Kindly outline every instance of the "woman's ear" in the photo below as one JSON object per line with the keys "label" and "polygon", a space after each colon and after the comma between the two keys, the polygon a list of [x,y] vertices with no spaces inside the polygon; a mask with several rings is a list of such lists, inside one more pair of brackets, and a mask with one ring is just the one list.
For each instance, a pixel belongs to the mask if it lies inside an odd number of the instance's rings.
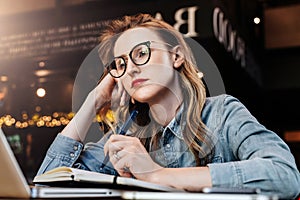
{"label": "woman's ear", "polygon": [[173,48],[173,52],[174,52],[172,56],[173,63],[173,67],[176,69],[178,69],[183,63],[185,58],[180,45],[178,45]]}

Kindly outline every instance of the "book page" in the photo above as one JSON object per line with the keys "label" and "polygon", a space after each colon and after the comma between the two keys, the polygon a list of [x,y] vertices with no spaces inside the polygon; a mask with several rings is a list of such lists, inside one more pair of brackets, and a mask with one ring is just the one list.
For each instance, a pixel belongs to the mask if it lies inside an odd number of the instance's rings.
{"label": "book page", "polygon": [[113,175],[104,174],[85,170],[67,167],[59,167],[54,169],[53,169],[43,174],[36,176],[33,181],[35,183],[47,182],[66,181],[83,181],[87,182],[106,183],[113,183],[114,177]]}
{"label": "book page", "polygon": [[139,186],[138,187],[150,189],[154,190],[163,191],[179,191],[178,189],[171,187],[158,184],[153,183],[140,180],[139,180],[132,178],[121,177],[117,177],[117,181],[116,181],[118,185]]}
{"label": "book page", "polygon": [[74,181],[85,181],[90,182],[107,183],[113,183],[114,179],[115,176],[107,174],[100,173],[96,172],[72,168],[72,171],[74,175]]}
{"label": "book page", "polygon": [[[148,182],[139,180],[133,178],[121,177],[120,176],[116,177],[112,175],[105,174],[96,172],[73,168],[65,167],[58,167],[43,174],[35,177],[33,181],[35,183],[48,183],[55,186],[55,183],[67,181],[69,182],[72,181],[79,183],[105,184],[112,185],[112,187],[118,186],[122,187],[126,186],[139,188],[143,188],[152,190],[165,191],[180,191],[174,188],[158,184]],[[113,182],[116,181],[116,183]]]}

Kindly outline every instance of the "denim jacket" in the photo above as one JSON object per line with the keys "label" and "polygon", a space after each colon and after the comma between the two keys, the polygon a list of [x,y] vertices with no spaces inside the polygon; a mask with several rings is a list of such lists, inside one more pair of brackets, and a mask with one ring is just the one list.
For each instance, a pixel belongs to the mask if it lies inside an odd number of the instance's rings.
{"label": "denim jacket", "polygon": [[[220,187],[243,187],[260,188],[263,194],[268,194],[277,195],[281,198],[294,198],[300,193],[300,176],[293,156],[288,147],[278,135],[267,129],[254,118],[241,102],[229,95],[222,95],[214,97],[208,97],[201,115],[203,121],[209,130],[214,141],[214,152],[211,161],[208,165],[212,181],[213,186]],[[104,159],[103,147],[107,139],[106,135],[99,141],[95,143],[87,143],[86,145],[62,135],[58,134],[48,150],[44,160],[38,172],[40,174],[59,166],[66,166],[79,168],[87,170],[117,175],[110,162],[103,169],[101,166]],[[164,130],[160,143],[161,148],[155,152],[152,156],[155,162],[165,167],[188,167],[195,166],[195,160],[193,155],[188,149],[183,140],[182,133],[182,124],[178,123],[177,117],[175,117]]]}

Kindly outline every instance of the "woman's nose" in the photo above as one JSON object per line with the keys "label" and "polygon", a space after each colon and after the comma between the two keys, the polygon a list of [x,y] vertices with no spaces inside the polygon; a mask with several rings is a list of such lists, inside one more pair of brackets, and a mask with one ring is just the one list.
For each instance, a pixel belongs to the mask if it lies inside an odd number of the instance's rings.
{"label": "woman's nose", "polygon": [[126,70],[128,75],[133,76],[135,76],[133,75],[140,72],[140,68],[134,63],[133,63],[131,59],[128,59],[127,64],[127,70]]}

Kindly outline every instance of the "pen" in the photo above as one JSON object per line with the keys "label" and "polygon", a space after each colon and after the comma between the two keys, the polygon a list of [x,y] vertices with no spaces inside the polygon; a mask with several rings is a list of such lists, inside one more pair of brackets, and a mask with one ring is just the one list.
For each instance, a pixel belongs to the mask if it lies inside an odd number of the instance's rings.
{"label": "pen", "polygon": [[[122,126],[119,133],[117,134],[124,135],[125,135],[132,123],[136,116],[137,116],[138,112],[137,110],[133,110],[128,118]],[[103,169],[106,164],[109,160],[109,155],[107,154],[104,159],[100,168],[101,169]]]}

